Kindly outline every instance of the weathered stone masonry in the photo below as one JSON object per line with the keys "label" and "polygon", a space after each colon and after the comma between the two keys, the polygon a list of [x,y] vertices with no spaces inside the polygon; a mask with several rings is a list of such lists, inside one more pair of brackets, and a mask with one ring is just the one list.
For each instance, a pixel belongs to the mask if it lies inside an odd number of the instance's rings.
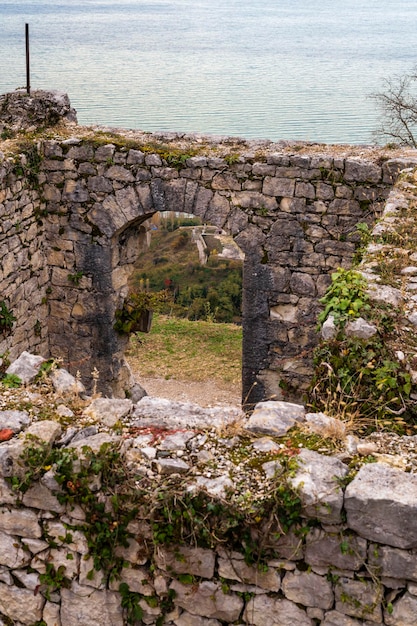
{"label": "weathered stone masonry", "polygon": [[265,398],[299,398],[309,379],[311,370],[311,351],[316,342],[317,301],[328,285],[332,269],[350,264],[355,251],[355,224],[373,221],[380,212],[399,171],[414,160],[389,160],[376,150],[345,149],[340,158],[324,147],[289,146],[226,139],[220,140],[191,136],[120,133],[115,136],[74,126],[71,139],[40,140],[36,145],[40,160],[30,178],[22,171],[6,158],[2,164],[1,236],[2,256],[1,292],[18,318],[12,335],[0,342],[0,352],[10,347],[15,357],[23,348],[63,358],[64,365],[87,380],[95,366],[100,372],[101,391],[121,395],[131,386],[123,355],[127,342],[113,330],[114,314],[126,295],[126,286],[144,236],[141,224],[156,211],[169,210],[191,213],[231,234],[244,252],[243,359],[243,399],[249,404]]}

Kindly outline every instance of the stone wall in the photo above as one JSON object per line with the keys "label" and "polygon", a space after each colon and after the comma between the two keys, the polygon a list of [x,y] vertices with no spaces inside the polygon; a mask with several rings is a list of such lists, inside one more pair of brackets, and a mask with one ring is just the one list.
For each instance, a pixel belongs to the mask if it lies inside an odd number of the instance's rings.
{"label": "stone wall", "polygon": [[11,332],[6,328],[0,326],[0,356],[9,351],[10,358],[15,358],[25,349],[32,350],[39,354],[47,355],[49,350],[47,324],[48,311],[47,296],[50,280],[45,251],[46,247],[44,221],[45,203],[28,175],[26,158],[20,159],[6,158],[0,152],[0,300],[16,319]]}
{"label": "stone wall", "polygon": [[[181,211],[193,214],[232,235],[245,255],[243,271],[243,402],[249,406],[264,398],[299,399],[310,379],[312,350],[317,341],[316,324],[318,301],[330,281],[329,275],[336,267],[350,265],[358,240],[356,223],[373,222],[380,213],[400,169],[416,162],[415,151],[393,154],[373,147],[327,146],[207,137],[192,135],[146,133],[74,126],[56,129],[53,139],[41,137],[23,150],[15,145],[7,145],[17,161],[31,161],[22,176],[9,184],[6,176],[2,182],[11,202],[21,202],[21,186],[27,190],[29,200],[40,197],[36,210],[43,229],[31,245],[46,252],[42,281],[48,273],[47,295],[42,282],[33,302],[23,305],[14,280],[0,284],[1,292],[12,298],[10,305],[19,315],[14,331],[0,346],[36,347],[29,332],[27,346],[22,346],[18,330],[45,319],[45,312],[38,312],[38,301],[48,300],[48,351],[74,373],[78,370],[87,384],[95,367],[99,372],[102,393],[123,396],[133,383],[123,358],[127,340],[114,331],[115,310],[121,306],[127,293],[127,281],[145,239],[143,222],[157,211]],[[21,266],[17,253],[27,233],[17,237],[10,233],[12,250],[8,250],[8,268]],[[34,272],[42,272],[31,259],[31,284],[35,285]]]}
{"label": "stone wall", "polygon": [[[36,403],[30,411],[0,411],[0,434],[7,428],[10,439],[0,444],[0,623],[18,626],[97,626],[121,626],[135,623],[172,626],[220,626],[230,624],[267,626],[412,626],[417,624],[417,527],[416,504],[417,476],[386,464],[399,459],[386,457],[382,462],[358,464],[357,451],[345,448],[335,456],[324,455],[288,442],[294,431],[282,438],[276,437],[278,422],[287,429],[295,420],[314,425],[332,418],[307,415],[302,406],[277,402],[257,405],[258,415],[242,421],[240,430],[227,430],[226,412],[209,415],[209,408],[190,415],[188,405],[162,406],[160,399],[144,398],[135,405],[129,400],[90,399],[81,404],[76,394],[64,394],[62,382],[69,379],[60,369],[52,375],[57,395],[43,398],[43,412],[47,406],[50,420],[38,421]],[[58,420],[77,411],[77,426],[62,427]],[[102,465],[116,451],[113,464]],[[33,402],[37,395],[35,387],[28,396]],[[259,432],[260,413],[264,414],[260,436]],[[175,542],[179,532],[184,541]],[[269,510],[268,499],[276,504]]]}

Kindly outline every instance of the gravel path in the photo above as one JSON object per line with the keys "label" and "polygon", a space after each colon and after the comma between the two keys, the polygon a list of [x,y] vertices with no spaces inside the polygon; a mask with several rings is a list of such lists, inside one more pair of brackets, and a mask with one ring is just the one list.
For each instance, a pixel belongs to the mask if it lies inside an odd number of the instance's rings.
{"label": "gravel path", "polygon": [[215,381],[194,382],[192,381],[179,381],[174,379],[152,378],[136,377],[139,384],[147,391],[148,395],[160,397],[175,401],[189,402],[197,404],[203,407],[222,406],[241,406],[241,401],[240,387],[235,386],[224,384],[220,385]]}

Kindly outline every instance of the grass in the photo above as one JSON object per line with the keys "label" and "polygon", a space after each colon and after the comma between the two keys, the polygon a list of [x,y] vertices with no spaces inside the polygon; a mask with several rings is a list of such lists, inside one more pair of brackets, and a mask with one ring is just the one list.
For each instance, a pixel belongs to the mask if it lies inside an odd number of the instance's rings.
{"label": "grass", "polygon": [[203,321],[195,321],[155,314],[149,334],[139,333],[132,336],[129,351],[129,360],[143,377],[153,377],[200,382],[211,380],[239,385],[241,384],[242,328],[238,325]]}

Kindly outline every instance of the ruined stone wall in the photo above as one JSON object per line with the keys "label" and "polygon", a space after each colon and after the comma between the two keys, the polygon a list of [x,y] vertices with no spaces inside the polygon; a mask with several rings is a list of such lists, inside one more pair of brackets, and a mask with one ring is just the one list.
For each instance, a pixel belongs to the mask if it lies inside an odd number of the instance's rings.
{"label": "ruined stone wall", "polygon": [[[300,498],[302,519],[289,529],[286,525],[294,497],[291,491],[272,517],[255,517],[259,499],[288,484],[281,474],[285,455],[279,457],[279,440],[266,437],[251,440],[247,432],[244,445],[237,436],[217,440],[233,461],[233,472],[240,471],[235,459],[245,446],[259,465],[249,480],[241,464],[249,492],[243,490],[239,480],[232,481],[220,468],[225,461],[220,452],[219,457],[207,457],[210,433],[189,429],[167,431],[138,428],[147,413],[146,398],[133,407],[129,400],[97,399],[84,414],[104,419],[99,432],[94,427],[63,430],[57,421],[31,422],[24,411],[9,411],[1,418],[16,431],[23,430],[31,438],[15,437],[0,445],[0,622],[20,626],[97,626],[119,626],[140,623],[156,626],[220,626],[224,625],[271,626],[414,626],[417,613],[417,567],[416,476],[382,463],[367,463],[354,476],[341,460],[305,449],[297,456],[290,479]],[[127,508],[138,507],[130,520],[124,501],[118,499],[106,473],[98,471],[96,456],[104,444],[122,452],[116,468],[124,468],[126,485],[155,495],[155,507],[176,492],[177,508],[168,503],[167,518],[150,521],[133,491]],[[168,538],[186,510],[184,500],[202,489],[209,505],[190,501],[185,527],[191,519],[190,541],[177,544]],[[252,517],[251,534],[245,525],[245,516],[227,518],[227,501],[239,495],[248,519]],[[214,537],[227,529],[227,523],[246,548],[244,553],[223,539],[217,544]],[[43,457],[33,456],[29,472],[21,457],[35,445],[43,445]],[[204,535],[208,518],[217,507],[220,512],[214,534]],[[52,445],[62,450],[55,465],[41,466]],[[114,434],[106,425],[123,415],[124,436]],[[213,477],[213,462],[220,463]],[[255,513],[247,508],[252,501]]]}
{"label": "ruined stone wall", "polygon": [[[293,148],[233,140],[203,143],[190,136],[178,142],[178,137],[137,136],[81,131],[68,139],[42,140],[18,159],[34,161],[2,179],[5,217],[4,225],[5,249],[2,290],[19,320],[3,346],[45,351],[48,340],[50,354],[63,360],[64,365],[88,381],[94,368],[99,370],[102,393],[123,396],[133,384],[123,356],[127,340],[113,330],[115,314],[127,295],[127,282],[146,235],[141,224],[155,212],[171,210],[191,213],[232,235],[246,256],[243,269],[243,399],[249,405],[264,398],[300,398],[310,378],[312,350],[317,340],[315,325],[319,298],[325,292],[332,269],[350,264],[358,241],[356,223],[373,222],[381,210],[398,172],[413,160],[384,160],[375,150],[360,156],[332,156],[325,149],[308,154],[305,146]],[[20,285],[29,280],[25,293]],[[15,209],[23,212],[21,220]]]}
{"label": "ruined stone wall", "polygon": [[45,205],[32,179],[28,178],[27,157],[7,158],[0,152],[0,301],[15,318],[12,329],[6,328],[0,323],[0,356],[8,352],[11,359],[15,358],[25,349],[44,355],[48,354],[48,337],[47,324],[48,308],[46,302],[49,285],[49,273],[45,256],[44,217]]}
{"label": "ruined stone wall", "polygon": [[312,350],[317,340],[316,323],[318,300],[329,283],[331,270],[351,263],[358,240],[356,224],[360,222],[372,223],[380,212],[398,171],[405,165],[406,161],[378,161],[374,153],[368,158],[330,156],[326,151],[310,154],[288,149],[255,151],[256,144],[251,142],[226,145],[230,155],[216,156],[216,142],[203,147],[194,138],[186,138],[180,145],[166,136],[159,145],[151,135],[134,141],[125,136],[103,138],[94,135],[87,140],[81,137],[43,142],[39,179],[48,210],[47,235],[52,292],[49,297],[49,335],[51,355],[61,358],[72,372],[80,370],[86,382],[94,366],[98,369],[103,392],[123,396],[131,383],[123,358],[127,340],[113,330],[115,312],[122,304],[127,292],[127,281],[139,253],[143,234],[142,222],[159,210],[191,213],[232,235],[245,255],[243,271],[243,399],[248,405],[265,398],[300,398],[310,378]]}

